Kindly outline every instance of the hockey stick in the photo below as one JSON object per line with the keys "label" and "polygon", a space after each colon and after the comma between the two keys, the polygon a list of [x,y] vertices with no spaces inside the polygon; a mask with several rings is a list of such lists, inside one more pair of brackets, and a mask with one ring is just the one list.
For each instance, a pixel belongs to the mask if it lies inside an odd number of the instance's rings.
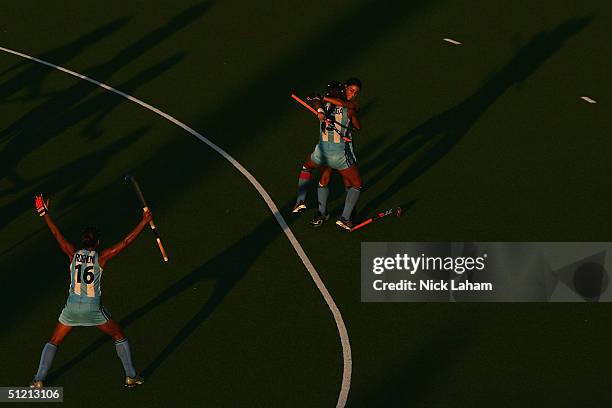
{"label": "hockey stick", "polygon": [[401,207],[396,207],[378,213],[373,217],[369,218],[357,225],[352,228],[350,232],[353,232],[385,217],[392,215],[399,217],[401,216],[403,211]]}
{"label": "hockey stick", "polygon": [[296,95],[293,93],[292,92],[291,97],[303,106],[309,110],[316,116],[318,115],[318,112],[312,107],[311,106]]}
{"label": "hockey stick", "polygon": [[[125,180],[131,182],[140,201],[143,207],[143,210],[147,210],[148,206],[146,202],[142,192],[135,178],[131,175],[126,175]],[[149,224],[155,235],[158,246],[165,262],[169,261],[166,253],[162,244],[160,235],[152,218]]]}

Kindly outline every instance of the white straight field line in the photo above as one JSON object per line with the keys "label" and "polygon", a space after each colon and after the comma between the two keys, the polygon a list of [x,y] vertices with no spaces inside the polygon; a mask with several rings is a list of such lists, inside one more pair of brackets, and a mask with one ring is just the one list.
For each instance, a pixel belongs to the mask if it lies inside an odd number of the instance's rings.
{"label": "white straight field line", "polygon": [[595,100],[587,96],[582,96],[581,99],[589,103],[593,104],[598,103]]}
{"label": "white straight field line", "polygon": [[233,165],[255,188],[264,200],[304,265],[331,311],[335,321],[340,338],[343,354],[343,368],[342,381],[336,407],[341,408],[345,406],[350,388],[352,369],[352,360],[350,343],[347,330],[340,311],[316,270],[281,214],[269,194],[252,174],[235,159],[221,148],[195,130],[168,114],[139,99],[89,77],[51,63],[11,49],[0,47],[0,50],[53,68],[96,85],[121,96],[161,116],[194,136],[214,150]]}
{"label": "white straight field line", "polygon": [[444,38],[443,41],[445,41],[455,45],[461,45],[462,43],[458,41],[448,38]]}

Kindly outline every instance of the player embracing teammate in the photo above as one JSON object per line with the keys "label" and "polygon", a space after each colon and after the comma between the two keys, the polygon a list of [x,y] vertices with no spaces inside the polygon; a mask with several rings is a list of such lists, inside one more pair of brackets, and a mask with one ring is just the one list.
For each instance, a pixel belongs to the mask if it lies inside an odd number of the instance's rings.
{"label": "player embracing teammate", "polygon": [[311,223],[316,227],[321,225],[330,217],[327,211],[327,201],[329,194],[328,185],[332,168],[337,170],[342,177],[346,190],[346,198],[342,214],[336,223],[339,227],[350,231],[353,226],[351,216],[359,197],[363,185],[357,165],[357,161],[353,149],[353,139],[355,131],[362,129],[357,116],[358,105],[354,102],[362,87],[361,81],[356,78],[349,78],[344,85],[335,82],[329,83],[326,96],[312,99],[313,106],[317,111],[320,122],[319,141],[312,153],[303,165],[298,180],[298,196],[292,213],[302,213],[306,208],[305,199],[313,168],[319,168],[322,172],[317,191],[318,201],[318,210]]}

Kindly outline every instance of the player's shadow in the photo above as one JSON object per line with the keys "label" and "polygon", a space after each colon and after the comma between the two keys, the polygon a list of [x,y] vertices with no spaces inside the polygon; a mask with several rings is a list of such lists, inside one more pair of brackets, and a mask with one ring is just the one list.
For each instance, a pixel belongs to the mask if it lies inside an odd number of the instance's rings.
{"label": "player's shadow", "polygon": [[[84,120],[91,118],[91,124],[85,129],[93,133],[86,135],[93,138],[102,134],[98,129],[99,122],[118,105],[125,102],[124,98],[106,93],[88,101],[84,100],[91,94],[98,91],[98,87],[85,81],[78,81],[75,85],[58,92],[35,108],[13,122],[0,132],[0,140],[7,140],[0,153],[0,174],[13,182],[14,187],[18,190],[24,187],[27,182],[17,173],[17,167],[26,156],[48,141]],[[85,71],[85,74],[103,83],[121,69],[183,28],[197,20],[209,7],[209,2],[203,2],[184,10],[161,27],[147,34],[125,47],[108,61]],[[124,90],[132,91],[150,81],[170,69],[183,58],[181,53],[166,58],[159,63],[140,72],[121,85]],[[21,74],[17,74],[10,82],[14,84],[18,80],[22,80]],[[15,84],[7,90],[11,92],[17,91]],[[27,81],[23,80],[22,86],[26,86]]]}
{"label": "player's shadow", "polygon": [[[79,192],[108,165],[112,162],[113,157],[128,148],[142,138],[148,131],[150,127],[142,127],[119,139],[108,146],[100,149],[67,163],[59,168],[31,180],[28,190],[22,190],[20,198],[2,207],[0,211],[0,230],[23,212],[23,208],[33,208],[33,197],[42,190],[40,186],[44,185],[45,194],[50,197],[66,189],[66,180],[72,180],[66,191],[65,197],[70,197],[71,201],[76,197],[80,200],[88,199],[86,194],[79,195]],[[54,207],[62,207],[67,203],[61,200],[54,203]]]}
{"label": "player's shadow", "polygon": [[[0,76],[5,75],[14,70],[25,67],[25,69],[4,82],[0,83],[0,103],[7,103],[17,100],[21,101],[41,98],[47,96],[42,94],[42,85],[44,80],[55,71],[41,64],[22,60],[3,72]],[[37,58],[62,66],[77,57],[89,48],[93,47],[98,42],[111,35],[125,25],[130,19],[130,17],[124,17],[102,26],[90,32],[67,44],[41,54]],[[16,94],[25,90],[27,95],[21,98],[13,97]]]}
{"label": "player's shadow", "polygon": [[[30,140],[35,138],[34,133],[44,133],[48,137],[53,137],[61,134],[67,129],[84,119],[96,114],[104,114],[113,109],[122,102],[123,98],[111,93],[101,93],[62,112],[52,120],[43,124],[33,124],[20,132],[19,136]],[[9,169],[8,166],[15,166],[21,159],[16,157],[11,162],[0,164],[0,169],[4,168],[6,175],[13,180],[13,187],[0,189],[0,194],[21,193],[39,184],[43,180],[44,190],[47,194],[51,193],[50,187],[44,183],[45,179],[56,179],[57,169],[42,176],[24,179],[16,172],[14,167]],[[177,64],[184,56],[177,54],[166,59],[157,64],[138,73],[123,84],[125,89],[135,88],[151,81]],[[25,148],[28,142],[9,143],[4,151],[0,154],[0,158],[4,155],[12,157],[13,154],[20,154],[21,150]],[[73,185],[80,185],[89,171],[75,172],[63,181],[70,180]],[[91,162],[82,164],[93,169]],[[9,207],[14,206],[17,202],[12,202]],[[116,154],[121,151],[111,150]],[[1,212],[5,212],[4,206]],[[3,222],[0,221],[0,228]],[[108,150],[104,148],[100,150]]]}
{"label": "player's shadow", "polygon": [[[386,38],[435,2],[424,0],[414,0],[409,2],[399,2],[393,6],[394,12],[390,13],[388,8],[381,7],[379,1],[370,1],[347,9],[345,14],[339,14],[337,19],[309,37],[308,41],[296,45],[286,57],[271,66],[247,85],[236,90],[228,96],[227,102],[218,109],[205,112],[200,121],[200,128],[207,129],[207,136],[214,141],[218,137],[223,147],[232,152],[241,149],[246,149],[257,141],[259,135],[265,134],[262,129],[274,124],[280,113],[296,109],[294,102],[287,96],[290,89],[310,92],[328,81],[330,77],[337,77],[339,72],[352,71],[360,59]],[[320,64],[320,57],[326,55],[330,38],[342,39],[356,45],[350,52],[344,53],[341,58],[332,58],[324,64]],[[355,26],[355,21],[368,21],[368,25],[377,28],[374,30],[364,30]],[[236,120],[236,106],[244,107],[240,112],[240,121]],[[243,135],[245,136],[228,138],[227,135]]]}
{"label": "player's shadow", "polygon": [[[295,108],[285,95],[297,79],[307,89],[325,82],[331,76],[336,76],[337,72],[350,68],[353,63],[392,33],[432,3],[425,0],[415,1],[396,5],[397,13],[389,13],[374,0],[351,8],[304,43],[296,44],[291,54],[276,63],[246,86],[230,94],[226,102],[215,109],[205,113],[196,128],[208,129],[207,135],[248,135],[248,137],[222,137],[222,145],[229,151],[245,151],[259,138],[265,135],[265,129],[274,124],[279,113]],[[171,197],[202,176],[211,167],[225,162],[208,148],[194,149],[192,141],[186,139],[165,147],[137,169],[166,187],[165,194],[161,195],[156,202],[160,206],[172,203]],[[94,68],[84,73],[95,79],[104,81],[106,77],[158,43],[183,26],[197,18],[206,8],[208,3],[202,3],[182,13],[165,26],[130,45],[101,68]],[[7,131],[14,137],[18,128],[34,123],[44,123],[48,115],[60,114],[65,109],[69,109],[91,91],[92,85],[82,84],[68,90],[63,97],[36,109]],[[354,51],[327,63],[322,70],[318,58],[311,58],[321,53],[322,47],[333,37],[348,38],[360,44]],[[38,134],[33,127],[30,131],[32,139],[23,145],[16,144],[11,147],[17,158],[46,142],[48,138]],[[379,29],[372,31],[355,29],[354,22],[366,19]],[[0,165],[12,170],[19,161],[0,151],[0,159],[6,158],[10,164],[0,161]],[[23,212],[31,208],[30,199],[20,198]],[[241,111],[240,120],[236,121],[236,106],[253,107]],[[262,96],[267,96],[269,103],[261,104]],[[39,183],[39,189],[45,191],[45,183]],[[26,250],[24,256],[28,256],[31,250]],[[25,181],[18,186],[28,186]],[[260,130],[253,134],[254,127]],[[102,200],[102,191],[97,191]],[[193,163],[200,163],[195,168]],[[91,114],[100,113],[102,109]],[[270,99],[270,95],[278,95]]]}
{"label": "player's shadow", "polygon": [[[185,276],[166,288],[154,298],[129,314],[118,322],[125,328],[156,308],[202,281],[214,280],[214,288],[211,295],[198,311],[191,318],[174,336],[154,360],[149,363],[142,371],[142,375],[150,377],[154,372],[215,310],[221,303],[227,295],[249,270],[251,266],[270,243],[282,232],[279,227],[274,217],[271,216],[239,240]],[[110,340],[107,336],[103,335],[65,364],[50,374],[48,378],[50,382],[55,381],[60,376]],[[280,212],[287,213],[291,208],[291,203],[287,203]],[[294,220],[288,219],[288,224]]]}
{"label": "player's shadow", "polygon": [[[193,287],[201,281],[214,280],[214,287],[211,295],[203,305],[192,317],[174,336],[163,349],[142,371],[143,376],[150,377],[173,352],[177,350],[200,325],[212,314],[238,282],[242,279],[259,256],[278,235],[282,233],[275,218],[271,216],[264,221],[239,240],[194,270],[165,289],[155,297],[119,321],[120,325],[125,328],[158,307]],[[63,374],[82,361],[110,340],[107,335],[102,335],[96,340],[63,365],[49,375],[48,381],[52,382],[56,380]],[[289,214],[294,202],[288,202],[278,210],[283,214]],[[301,217],[284,217],[289,227]],[[415,201],[411,201],[403,204],[402,208],[408,210],[414,205]]]}
{"label": "player's shadow", "polygon": [[[442,372],[453,370],[466,346],[478,342],[480,321],[472,318],[468,321],[455,321],[425,339],[420,339],[420,347],[415,350],[396,368],[386,370],[379,379],[370,385],[367,390],[356,390],[350,402],[356,406],[372,407],[376,406],[387,407],[409,406],[415,403],[421,402],[432,392],[436,390],[437,385],[433,380]],[[462,305],[463,308],[472,309],[468,306]],[[395,363],[399,360],[394,358]]]}
{"label": "player's shadow", "polygon": [[364,174],[368,174],[366,186],[371,187],[387,177],[400,166],[406,166],[394,179],[389,187],[373,198],[369,199],[362,212],[366,213],[375,210],[383,203],[387,202],[397,193],[430,168],[447,153],[469,130],[495,101],[514,85],[520,84],[536,71],[539,67],[562,47],[566,41],[582,30],[592,21],[593,17],[586,16],[566,21],[553,30],[541,33],[532,38],[530,42],[518,51],[511,61],[489,78],[484,85],[473,94],[454,107],[429,119],[398,139],[360,167]]}
{"label": "player's shadow", "polygon": [[[260,104],[261,95],[273,93],[284,93],[297,78],[308,78],[304,85],[316,83],[330,74],[321,70],[317,59],[307,57],[320,53],[321,47],[332,35],[350,38],[360,42],[359,49],[325,66],[329,69],[347,67],[363,53],[395,29],[403,24],[429,4],[426,0],[420,0],[398,6],[398,13],[388,13],[379,7],[377,2],[370,2],[350,10],[343,16],[305,44],[300,44],[288,58],[279,62],[254,81],[253,85],[234,93],[229,101],[217,110],[211,112],[202,120],[210,125],[205,127],[211,130],[211,134],[234,134],[249,133],[248,143],[239,138],[224,139],[224,144],[230,147],[246,148],[255,138],[251,131],[255,125],[259,130],[273,123],[279,111],[286,110],[291,106],[284,98],[273,98],[270,103]],[[114,95],[101,97],[101,101],[110,101],[107,106],[96,106],[92,103],[85,104],[89,109],[77,104],[96,88],[90,84],[81,82],[46,102],[15,122],[3,131],[0,135],[9,139],[0,153],[0,173],[11,180],[16,190],[28,187],[27,181],[21,178],[16,169],[23,158],[60,132],[88,118],[93,118],[87,128],[95,138],[99,122],[120,102],[120,98]],[[129,45],[108,62],[88,70],[84,73],[103,82],[118,70],[187,24],[196,20],[207,8],[209,3],[200,3],[181,13],[164,26]],[[181,143],[168,149],[150,160],[155,164],[172,159],[171,153],[175,155],[175,166],[185,185],[192,181],[186,175],[198,176],[191,168],[183,169],[181,165],[189,167],[194,160],[200,162],[201,153]],[[372,33],[354,29],[352,21],[366,18],[381,28]],[[241,120],[237,123],[235,118],[237,105],[244,106],[258,106],[258,109],[246,109],[242,111]],[[160,171],[162,178],[169,177],[165,168]],[[138,84],[130,84],[130,88],[135,88]],[[49,118],[56,118],[49,124]]]}
{"label": "player's shadow", "polygon": [[[302,84],[306,89],[320,83],[330,76],[331,70],[347,69],[365,53],[397,28],[403,25],[431,2],[422,0],[397,4],[394,13],[390,13],[377,2],[372,1],[350,10],[304,44],[298,44],[290,56],[273,66],[249,85],[230,95],[228,101],[218,109],[207,112],[199,127],[208,129],[210,135],[248,135],[248,138],[224,137],[222,145],[230,151],[247,150],[265,128],[275,123],[278,113],[294,107],[287,101],[286,92],[297,79],[304,80]],[[263,223],[231,246],[165,290],[121,321],[126,326],[147,313],[155,307],[172,299],[195,282],[204,279],[215,279],[215,288],[213,294],[168,344],[165,348],[144,370],[150,376],[215,309],[243,276],[270,242],[283,232],[269,215]],[[165,197],[171,197],[205,172],[211,164],[222,160],[217,157],[208,161],[203,158],[213,156],[193,147],[192,143],[182,142],[166,148],[154,157],[145,165],[140,166],[139,170],[166,186]],[[321,54],[322,46],[328,43],[329,38],[349,38],[359,45],[354,51],[325,65],[326,71],[321,69],[320,59],[312,57]],[[108,339],[101,337],[56,371],[50,378],[55,379],[103,344]],[[377,30],[355,30],[354,21],[368,20]],[[241,110],[240,121],[236,120],[236,106],[253,107]],[[294,203],[289,201],[280,210],[286,215]],[[269,99],[269,103],[261,104],[261,98],[265,95],[279,95]],[[164,164],[169,161],[173,164],[170,168]],[[95,71],[88,74],[97,79]],[[194,169],[193,163],[203,164]],[[260,131],[253,134],[254,127]]]}

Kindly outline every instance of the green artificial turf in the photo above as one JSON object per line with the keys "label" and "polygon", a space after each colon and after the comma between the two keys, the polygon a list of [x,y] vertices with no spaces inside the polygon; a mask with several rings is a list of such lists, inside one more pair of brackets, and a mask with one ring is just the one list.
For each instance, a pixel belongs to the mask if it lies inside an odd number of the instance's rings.
{"label": "green artificial turf", "polygon": [[[299,167],[317,141],[317,122],[288,96],[292,89],[302,95],[323,88],[329,80],[358,76],[364,84],[360,98],[363,129],[354,141],[365,187],[358,206],[362,217],[381,208],[403,205],[408,209],[401,219],[387,219],[353,234],[343,233],[330,222],[316,231],[308,224],[313,210],[287,221],[334,298],[344,318],[352,345],[353,375],[348,407],[607,406],[612,396],[607,382],[612,335],[607,304],[366,304],[360,302],[360,242],[373,241],[610,241],[611,189],[609,102],[612,96],[609,26],[612,6],[606,1],[558,2],[375,1],[299,2],[210,1],[48,2],[25,0],[4,6],[0,27],[0,45],[61,65],[127,92],[186,123],[230,153],[258,179],[285,215],[294,203]],[[103,247],[121,239],[141,217],[138,201],[122,175],[135,174],[152,208],[171,260],[164,264],[148,231],[105,269],[103,301],[129,336],[136,364],[148,378],[145,386],[131,391],[121,387],[122,370],[111,342],[94,329],[76,329],[58,350],[50,384],[64,387],[64,406],[216,406],[306,407],[335,406],[341,384],[342,358],[339,337],[329,309],[262,199],[245,178],[218,154],[181,128],[129,101],[59,71],[0,52],[0,304],[4,310],[0,332],[0,386],[26,385],[34,374],[42,346],[49,338],[68,292],[67,260],[33,209],[33,195],[42,191],[51,197],[51,213],[69,240],[76,241],[83,226],[96,223],[103,232]],[[331,185],[331,210],[337,216],[345,199],[338,175]],[[584,103],[580,96],[591,96],[598,104]],[[456,46],[441,40],[448,37],[463,43]],[[313,189],[307,203],[316,205]]]}

